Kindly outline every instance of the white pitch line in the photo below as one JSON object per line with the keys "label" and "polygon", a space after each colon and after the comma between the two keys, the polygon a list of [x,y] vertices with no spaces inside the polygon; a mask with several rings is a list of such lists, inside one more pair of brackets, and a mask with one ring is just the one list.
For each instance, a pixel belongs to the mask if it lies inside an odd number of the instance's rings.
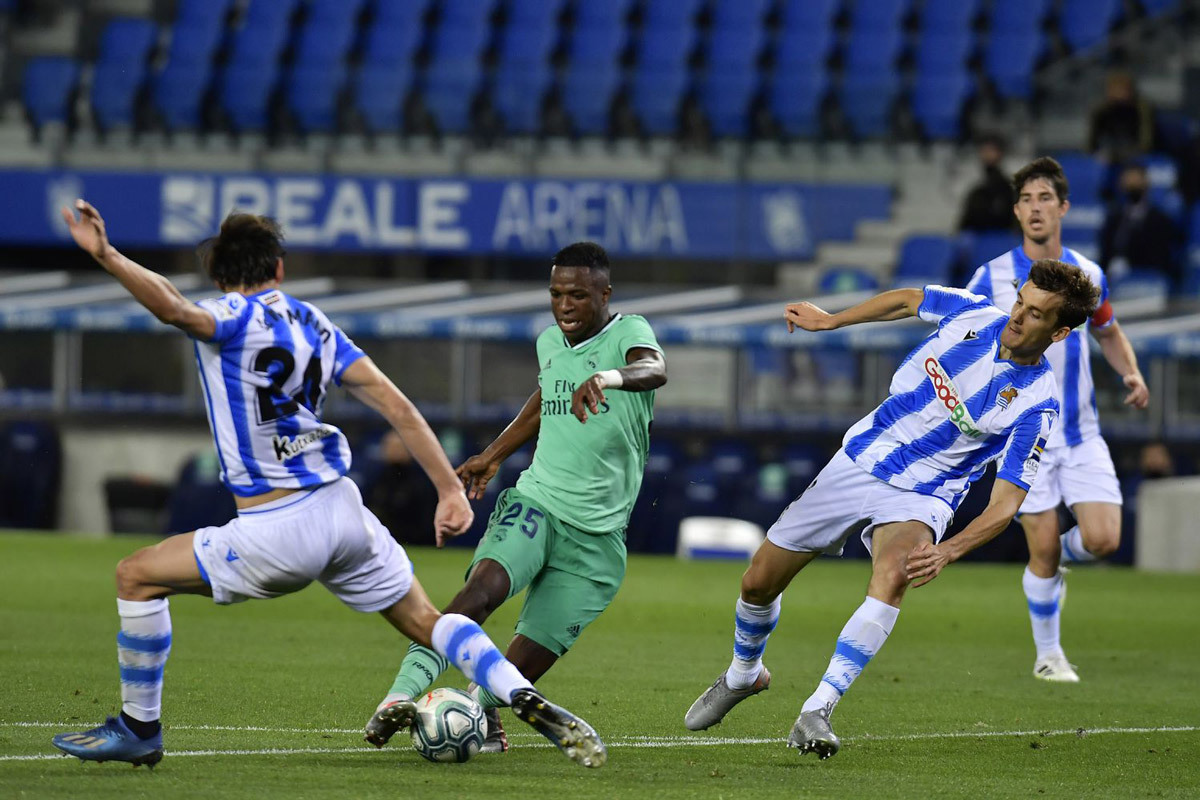
{"label": "white pitch line", "polygon": [[[1155,726],[1151,727],[1113,727],[1046,730],[971,731],[873,735],[869,734],[842,738],[846,742],[870,742],[1035,736],[1047,737],[1073,735],[1080,736],[1117,734],[1197,732],[1200,726]],[[654,736],[648,735],[635,735],[605,742],[609,748],[629,748],[633,749],[699,747],[730,745],[779,744],[785,740],[778,738]],[[375,748],[281,748],[246,750],[201,750],[167,751],[170,757],[315,754],[340,752],[355,753],[374,753]],[[175,726],[170,730],[209,730],[286,733],[361,733],[356,729],[307,729],[246,726]],[[64,757],[59,754],[34,754],[30,755],[0,755],[0,761],[34,761]],[[63,727],[65,723],[27,722],[0,723],[0,727]],[[534,742],[521,747],[551,747],[548,742]]]}

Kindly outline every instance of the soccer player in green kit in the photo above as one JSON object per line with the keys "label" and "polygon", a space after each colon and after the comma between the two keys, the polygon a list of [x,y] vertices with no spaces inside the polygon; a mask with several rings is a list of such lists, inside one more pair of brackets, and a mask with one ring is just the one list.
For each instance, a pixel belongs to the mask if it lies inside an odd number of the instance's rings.
{"label": "soccer player in green kit", "polygon": [[[537,338],[538,387],[512,422],[483,452],[469,459],[457,469],[471,499],[480,499],[503,460],[536,436],[537,444],[532,462],[514,486],[501,493],[467,575],[466,584],[445,609],[482,623],[500,604],[528,587],[528,592],[506,657],[534,683],[572,646],[582,630],[608,606],[623,580],[626,562],[625,529],[644,475],[655,390],[667,383],[666,362],[650,326],[642,316],[610,313],[610,268],[603,247],[583,241],[559,250],[553,261],[549,290],[554,323]],[[402,702],[424,693],[448,665],[435,651],[414,645],[409,649],[391,690],[366,726],[366,740],[381,748],[397,731],[412,724],[411,705]],[[505,704],[484,690],[474,690],[488,713],[488,736],[482,752],[503,752],[508,747],[496,708]]]}

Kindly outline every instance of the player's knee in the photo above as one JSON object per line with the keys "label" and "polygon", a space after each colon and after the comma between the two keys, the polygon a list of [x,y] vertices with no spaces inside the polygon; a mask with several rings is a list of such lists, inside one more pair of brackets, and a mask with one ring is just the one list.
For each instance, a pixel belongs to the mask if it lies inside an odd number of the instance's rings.
{"label": "player's knee", "polygon": [[502,578],[491,574],[481,575],[477,571],[447,606],[444,612],[462,614],[481,624],[507,599],[509,585],[506,573]]}
{"label": "player's knee", "polygon": [[1110,556],[1118,549],[1120,542],[1120,529],[1115,526],[1106,526],[1100,530],[1087,532],[1084,536],[1084,544],[1089,553],[1098,558],[1104,558]]}
{"label": "player's knee", "polygon": [[754,570],[752,566],[743,575],[741,585],[741,596],[744,601],[753,605],[765,606],[771,604],[780,593],[779,589],[766,580],[760,571]]}
{"label": "player's knee", "polygon": [[118,596],[123,599],[136,600],[143,599],[141,595],[145,585],[144,557],[140,551],[123,558],[118,564],[115,571],[115,576]]}

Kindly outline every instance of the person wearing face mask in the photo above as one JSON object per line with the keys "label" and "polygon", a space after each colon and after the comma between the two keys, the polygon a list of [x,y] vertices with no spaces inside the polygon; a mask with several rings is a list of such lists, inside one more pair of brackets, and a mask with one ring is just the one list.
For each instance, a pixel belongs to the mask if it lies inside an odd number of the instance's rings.
{"label": "person wearing face mask", "polygon": [[1176,254],[1180,243],[1180,232],[1172,218],[1152,202],[1149,193],[1149,182],[1146,167],[1133,161],[1123,168],[1119,180],[1119,198],[1107,214],[1100,238],[1100,263],[1112,280],[1124,277],[1132,268],[1153,269],[1165,275],[1176,285],[1181,279],[1181,263]]}
{"label": "person wearing face mask", "polygon": [[1106,82],[1104,99],[1093,111],[1089,122],[1088,151],[1110,164],[1118,164],[1130,158],[1149,152],[1153,146],[1154,130],[1153,109],[1139,94],[1133,78],[1125,73],[1118,72],[1110,74]]}

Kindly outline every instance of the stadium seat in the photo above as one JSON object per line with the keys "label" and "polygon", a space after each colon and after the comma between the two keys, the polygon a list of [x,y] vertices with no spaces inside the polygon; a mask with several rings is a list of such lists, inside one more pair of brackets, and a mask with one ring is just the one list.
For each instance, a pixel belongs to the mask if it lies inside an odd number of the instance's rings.
{"label": "stadium seat", "polygon": [[168,64],[177,67],[197,66],[211,64],[223,34],[223,29],[219,23],[185,24],[181,22],[176,24],[172,30],[167,59]]}
{"label": "stadium seat", "polygon": [[584,62],[568,67],[562,82],[562,96],[564,109],[570,118],[574,132],[579,135],[606,135],[609,130],[612,105],[616,94],[621,84],[621,75],[617,66],[591,66]]}
{"label": "stadium seat", "polygon": [[694,26],[696,17],[705,0],[648,0],[643,5],[643,28],[648,30],[690,28]]}
{"label": "stadium seat", "polygon": [[363,46],[362,57],[363,64],[375,67],[389,67],[397,70],[410,68],[414,55],[419,48],[423,31],[420,26],[376,22],[367,29]]}
{"label": "stadium seat", "polygon": [[371,64],[363,64],[352,78],[352,104],[361,116],[366,129],[373,134],[394,133],[401,130],[403,106],[406,98],[413,85],[414,71],[407,65],[400,66]]}
{"label": "stadium seat", "polygon": [[712,21],[711,26],[713,31],[722,30],[743,30],[753,28],[762,29],[765,17],[770,5],[770,0],[713,0],[711,5]]}
{"label": "stadium seat", "polygon": [[608,67],[617,64],[628,42],[628,34],[626,28],[622,25],[610,27],[582,28],[577,24],[568,38],[566,49],[569,64],[583,68],[589,65]]}
{"label": "stadium seat", "polygon": [[508,0],[505,6],[507,25],[525,27],[555,27],[564,4],[564,0]]}
{"label": "stadium seat", "polygon": [[201,113],[205,94],[210,83],[212,70],[208,64],[179,66],[171,62],[152,79],[152,92],[153,104],[167,129],[174,131],[198,129],[201,125]]}
{"label": "stadium seat", "polygon": [[782,0],[780,11],[781,28],[785,31],[791,31],[821,29],[831,29],[841,4],[841,0]]}
{"label": "stadium seat", "polygon": [[[264,16],[257,18],[247,17],[234,35],[229,60],[229,65],[245,69],[264,69],[268,67],[276,68],[287,42],[290,28],[287,17]],[[250,7],[252,11],[262,4],[256,4]]]}
{"label": "stadium seat", "polygon": [[728,28],[715,28],[709,36],[706,52],[706,62],[709,70],[754,71],[764,42],[765,32],[762,26],[744,29]]}
{"label": "stadium seat", "polygon": [[307,22],[318,20],[329,25],[339,25],[347,21],[355,24],[366,0],[307,0]]}
{"label": "stadium seat", "polygon": [[1107,170],[1104,164],[1089,155],[1081,153],[1061,153],[1054,155],[1062,167],[1068,181],[1071,202],[1081,204],[1092,204],[1100,202],[1107,174]]}
{"label": "stadium seat", "polygon": [[233,130],[240,132],[262,132],[267,128],[269,103],[277,81],[278,70],[274,63],[257,66],[227,66],[219,79],[218,100],[222,109],[226,114]]}
{"label": "stadium seat", "polygon": [[139,92],[145,81],[146,71],[143,64],[101,63],[96,66],[93,75],[91,90],[91,103],[96,122],[101,129],[132,128],[135,122],[135,103]]}
{"label": "stadium seat", "polygon": [[903,45],[903,32],[895,29],[872,29],[852,32],[844,50],[844,55],[847,75],[875,72],[891,72],[901,53]]}
{"label": "stadium seat", "polygon": [[851,30],[855,32],[869,31],[898,31],[902,29],[902,22],[910,10],[910,0],[854,0],[851,15]]}
{"label": "stadium seat", "polygon": [[626,533],[627,549],[632,552],[652,552],[654,540],[660,533],[661,502],[665,493],[667,479],[679,466],[681,456],[673,442],[657,436],[651,438],[641,489],[635,501]]}
{"label": "stadium seat", "polygon": [[175,27],[215,26],[222,27],[235,0],[178,0],[176,7]]}
{"label": "stadium seat", "polygon": [[840,105],[853,135],[857,137],[874,138],[886,136],[891,132],[891,115],[899,90],[899,80],[896,75],[889,73],[876,74],[849,74],[844,77],[838,93]]}
{"label": "stadium seat", "polygon": [[709,516],[726,517],[732,514],[732,499],[722,494],[720,487],[720,475],[706,460],[700,460],[684,464],[669,476],[664,483],[657,532],[650,544],[649,551],[659,553],[674,553],[680,520],[688,516]]}
{"label": "stadium seat", "polygon": [[468,132],[471,125],[471,111],[475,96],[482,82],[483,70],[477,62],[464,60],[460,61],[449,61],[430,66],[425,75],[422,86],[424,103],[441,132],[459,134]]}
{"label": "stadium seat", "polygon": [[57,430],[49,422],[11,421],[0,426],[0,528],[51,529],[55,527],[58,513],[58,499],[62,468],[62,450]]}
{"label": "stadium seat", "polygon": [[829,78],[824,68],[810,71],[790,70],[778,71],[770,81],[767,98],[771,113],[784,135],[793,138],[814,138],[820,135],[822,107],[829,90]]}
{"label": "stadium seat", "polygon": [[616,26],[624,27],[624,23],[635,0],[607,0],[603,2],[595,2],[595,0],[574,0],[575,28],[586,30],[597,28],[608,28]]}
{"label": "stadium seat", "polygon": [[112,19],[106,26],[101,36],[99,53],[97,63],[132,67],[145,65],[151,51],[155,45],[158,33],[157,26],[147,19],[121,17]]}
{"label": "stadium seat", "polygon": [[1065,0],[1058,18],[1058,27],[1065,41],[1072,50],[1081,50],[1101,42],[1121,15],[1121,0]]}
{"label": "stadium seat", "polygon": [[972,24],[979,15],[981,0],[925,0],[920,12],[919,25],[922,37],[935,33],[959,33],[970,32]]}
{"label": "stadium seat", "polygon": [[964,234],[960,237],[966,257],[968,275],[973,275],[975,270],[980,266],[1021,244],[1021,238],[1018,234],[1007,232],[978,232],[970,234]]}
{"label": "stadium seat", "polygon": [[264,28],[273,28],[277,26],[289,27],[301,4],[301,0],[250,0],[249,4],[245,11],[243,25],[253,29]]}
{"label": "stadium seat", "polygon": [[76,61],[66,57],[48,56],[30,59],[26,64],[22,80],[22,96],[25,107],[35,127],[39,128],[49,122],[66,123],[69,115],[69,101],[78,84],[80,68]]}
{"label": "stadium seat", "polygon": [[1043,36],[1039,31],[1013,32],[993,32],[989,38],[985,54],[984,72],[992,82],[1001,97],[1028,99],[1033,95],[1033,73],[1043,48]]}
{"label": "stadium seat", "polygon": [[934,235],[918,235],[908,237],[902,245],[898,262],[894,274],[897,281],[909,285],[913,285],[913,279],[917,279],[920,284],[934,283],[944,285],[950,284],[956,257],[956,247],[954,241],[949,237]]}
{"label": "stadium seat", "polygon": [[758,78],[756,72],[749,70],[724,70],[711,68],[700,81],[699,98],[701,106],[709,122],[711,132],[714,136],[741,138],[750,132],[750,105],[758,89]]}
{"label": "stadium seat", "polygon": [[912,93],[911,104],[913,115],[925,136],[932,139],[959,139],[962,135],[962,119],[963,107],[973,91],[972,79],[966,71],[960,69],[918,74]]}
{"label": "stadium seat", "polygon": [[1129,272],[1110,282],[1110,297],[1115,301],[1122,301],[1154,297],[1166,300],[1172,289],[1169,278],[1160,270],[1152,268],[1140,268],[1135,265]]}
{"label": "stadium seat", "polygon": [[232,494],[220,481],[220,466],[214,454],[207,452],[189,458],[182,467],[176,484],[172,487],[167,504],[167,519],[164,533],[176,533],[193,531],[199,528],[224,525],[236,517],[237,511]]}
{"label": "stadium seat", "polygon": [[681,104],[688,87],[689,73],[685,67],[641,69],[633,76],[631,83],[631,105],[640,122],[643,134],[653,136],[672,136],[678,131]]}
{"label": "stadium seat", "polygon": [[439,0],[437,6],[440,12],[440,26],[472,27],[480,25],[488,26],[496,5],[496,0]]}
{"label": "stadium seat", "polygon": [[1000,2],[992,2],[989,17],[989,30],[993,36],[999,33],[1030,33],[1040,31],[1050,9],[1050,0],[1004,0]]}
{"label": "stadium seat", "polygon": [[830,28],[817,28],[809,29],[783,30],[778,36],[772,51],[775,70],[807,70],[817,67],[825,68],[836,40],[835,32]]}
{"label": "stadium seat", "polygon": [[306,67],[321,67],[336,69],[344,63],[354,41],[357,31],[355,18],[350,17],[324,19],[309,18],[299,32],[295,52],[294,63]]}
{"label": "stadium seat", "polygon": [[285,97],[288,109],[294,117],[299,128],[306,133],[332,133],[337,126],[339,96],[345,81],[345,71],[341,66],[321,65],[299,65],[292,68],[285,80]]}
{"label": "stadium seat", "polygon": [[490,94],[493,104],[504,120],[507,132],[520,134],[537,134],[541,128],[541,115],[546,93],[553,80],[553,72],[546,65],[511,65],[500,67],[496,73],[495,83]]}
{"label": "stadium seat", "polygon": [[498,47],[498,59],[500,67],[537,67],[546,68],[551,54],[557,42],[558,29],[553,26],[536,27],[510,24],[501,31]]}
{"label": "stadium seat", "polygon": [[686,67],[687,61],[695,41],[695,30],[687,25],[674,28],[653,29],[643,30],[637,45],[637,69],[670,70]]}
{"label": "stadium seat", "polygon": [[462,61],[471,61],[478,62],[487,46],[491,33],[491,27],[485,23],[465,26],[450,24],[439,25],[433,32],[431,47],[432,61],[450,63]]}
{"label": "stadium seat", "polygon": [[369,6],[373,24],[391,27],[412,27],[419,28],[432,0],[372,0]]}
{"label": "stadium seat", "polygon": [[974,42],[974,38],[970,31],[958,31],[954,32],[931,32],[923,34],[918,41],[916,59],[918,73],[931,74],[942,71],[960,71],[964,69],[970,57]]}

